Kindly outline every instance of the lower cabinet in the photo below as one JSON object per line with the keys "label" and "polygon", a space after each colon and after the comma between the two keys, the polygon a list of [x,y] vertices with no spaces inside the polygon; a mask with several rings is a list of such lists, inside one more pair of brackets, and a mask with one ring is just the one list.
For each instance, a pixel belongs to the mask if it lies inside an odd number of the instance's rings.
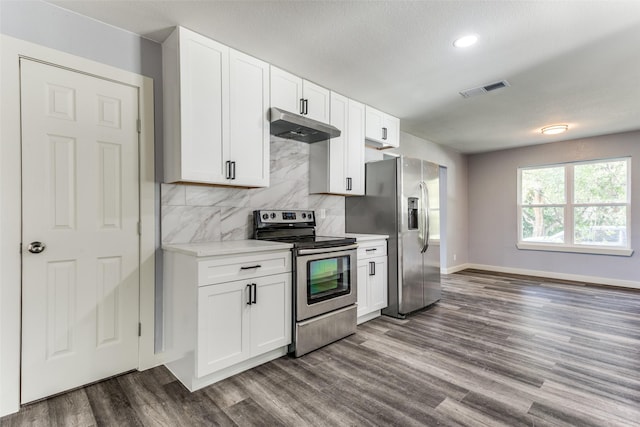
{"label": "lower cabinet", "polygon": [[379,316],[381,310],[388,306],[388,292],[387,287],[388,275],[387,273],[388,263],[386,251],[386,240],[359,242],[357,270],[358,289],[357,287],[358,296],[357,323],[359,324],[367,321]]}
{"label": "lower cabinet", "polygon": [[[165,245],[163,271],[164,325],[163,338],[165,365],[191,392],[286,354],[291,341],[292,327],[292,288],[291,253],[289,249],[256,251],[254,247],[260,243],[239,241],[202,244]],[[232,254],[241,243],[249,246],[248,252]]]}
{"label": "lower cabinet", "polygon": [[198,293],[198,323],[196,376],[201,377],[231,366],[257,355],[288,345],[291,340],[291,274],[279,274],[271,276],[256,278],[250,281],[243,280],[200,287]]}

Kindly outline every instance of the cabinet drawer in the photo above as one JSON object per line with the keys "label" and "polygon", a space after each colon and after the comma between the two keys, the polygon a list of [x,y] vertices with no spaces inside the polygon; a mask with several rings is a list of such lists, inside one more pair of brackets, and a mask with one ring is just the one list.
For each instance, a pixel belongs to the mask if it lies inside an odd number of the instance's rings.
{"label": "cabinet drawer", "polygon": [[202,260],[198,262],[198,285],[200,286],[231,281],[249,279],[261,276],[283,273],[291,271],[291,251],[276,251],[274,252],[264,252],[253,254],[245,254],[241,256],[234,255],[230,256],[218,256],[214,258]]}
{"label": "cabinet drawer", "polygon": [[383,256],[387,255],[387,240],[375,240],[377,241],[358,242],[358,252],[357,254],[358,260],[367,259],[372,257]]}

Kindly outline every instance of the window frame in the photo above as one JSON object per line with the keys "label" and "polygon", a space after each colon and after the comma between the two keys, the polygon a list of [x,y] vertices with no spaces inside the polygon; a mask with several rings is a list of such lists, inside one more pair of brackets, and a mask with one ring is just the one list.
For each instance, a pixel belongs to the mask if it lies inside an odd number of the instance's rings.
{"label": "window frame", "polygon": [[[517,172],[517,242],[516,247],[521,250],[532,250],[562,252],[625,256],[631,256],[634,252],[631,245],[631,168],[632,164],[630,156],[608,158],[518,167]],[[574,178],[575,166],[597,163],[613,162],[615,161],[625,161],[627,165],[626,171],[627,173],[626,202],[609,202],[575,203]],[[626,229],[627,247],[586,244],[578,244],[574,243],[575,231],[574,213],[576,208],[585,207],[599,207],[602,206],[626,206]],[[550,204],[522,204],[522,171],[530,170],[564,167],[564,190],[565,196],[563,204],[554,203]],[[562,208],[564,219],[564,243],[523,241],[523,209],[528,207],[545,208]]]}

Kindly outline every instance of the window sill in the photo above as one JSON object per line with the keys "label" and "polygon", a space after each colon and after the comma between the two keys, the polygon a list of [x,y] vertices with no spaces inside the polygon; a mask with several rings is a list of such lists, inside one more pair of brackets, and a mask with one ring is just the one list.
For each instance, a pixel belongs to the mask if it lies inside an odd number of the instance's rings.
{"label": "window sill", "polygon": [[591,247],[583,246],[568,246],[551,244],[533,243],[528,243],[520,242],[516,245],[519,250],[532,250],[543,251],[560,252],[573,253],[592,254],[603,255],[624,256],[628,257],[632,256],[634,250],[625,248],[613,248],[598,246]]}

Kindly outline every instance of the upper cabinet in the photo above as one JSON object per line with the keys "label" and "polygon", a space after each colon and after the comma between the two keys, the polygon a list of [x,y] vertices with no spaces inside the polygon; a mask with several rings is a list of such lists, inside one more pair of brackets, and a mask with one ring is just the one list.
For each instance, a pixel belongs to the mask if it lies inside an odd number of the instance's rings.
{"label": "upper cabinet", "polygon": [[271,65],[271,107],[276,107],[291,112],[297,113],[303,116],[325,123],[330,123],[330,91],[309,81],[303,79]]}
{"label": "upper cabinet", "polygon": [[399,146],[399,142],[400,120],[397,118],[368,106],[366,106],[366,136],[367,144],[376,147],[384,148],[397,147]]}
{"label": "upper cabinet", "polygon": [[267,118],[269,105],[269,64],[230,48],[182,27],[178,27],[163,44],[164,130],[164,170],[165,182],[189,182],[248,187],[265,187],[269,185],[269,123]]}
{"label": "upper cabinet", "polygon": [[349,195],[364,195],[364,154],[365,106],[360,103],[331,91],[330,124],[341,130],[341,135],[328,141],[317,142],[310,145],[310,193],[325,193]]}

